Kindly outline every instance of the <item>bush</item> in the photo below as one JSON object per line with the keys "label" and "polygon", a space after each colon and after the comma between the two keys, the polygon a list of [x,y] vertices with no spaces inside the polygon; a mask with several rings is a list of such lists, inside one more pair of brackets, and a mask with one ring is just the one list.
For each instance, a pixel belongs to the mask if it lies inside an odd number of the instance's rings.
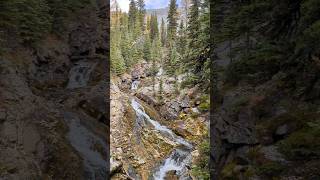
{"label": "bush", "polygon": [[258,174],[271,177],[275,177],[277,176],[284,171],[285,167],[282,165],[276,162],[268,162],[258,167],[257,170]]}
{"label": "bush", "polygon": [[279,142],[279,147],[280,151],[284,153],[288,158],[293,159],[310,159],[316,157],[320,157],[320,123],[318,122],[308,122],[310,123],[306,123],[306,126],[300,130],[293,133],[287,138]]}
{"label": "bush", "polygon": [[181,89],[188,87],[194,87],[194,85],[195,85],[199,82],[199,78],[197,76],[191,75],[187,77],[186,80],[182,81],[181,85]]}
{"label": "bush", "polygon": [[192,167],[192,174],[200,179],[207,180],[211,179],[210,178],[209,166],[210,148],[209,139],[205,139],[199,146],[199,159],[197,159],[197,163]]}
{"label": "bush", "polygon": [[286,59],[286,56],[289,50],[287,49],[281,49],[281,44],[274,45],[268,43],[260,44],[255,51],[254,51],[248,56],[242,56],[239,60],[234,62],[227,67],[225,74],[227,83],[236,84],[241,80],[247,80],[253,83],[257,83],[265,81],[269,79],[280,70],[281,64],[284,59]]}

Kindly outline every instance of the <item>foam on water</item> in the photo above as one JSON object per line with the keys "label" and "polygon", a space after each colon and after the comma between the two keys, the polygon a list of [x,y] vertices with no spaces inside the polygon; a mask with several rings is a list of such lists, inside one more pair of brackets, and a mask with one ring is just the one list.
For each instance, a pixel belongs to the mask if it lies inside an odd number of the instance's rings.
{"label": "foam on water", "polygon": [[191,157],[190,153],[186,151],[184,151],[180,149],[177,149],[172,152],[172,153],[164,162],[162,166],[160,166],[159,170],[155,173],[153,174],[153,178],[156,180],[161,180],[165,179],[167,172],[172,171],[176,171],[178,175],[181,175],[184,170],[185,170],[186,164],[190,161]]}
{"label": "foam on water", "polygon": [[90,78],[91,73],[95,67],[96,65],[96,63],[88,62],[82,61],[84,62],[79,62],[73,67],[71,69],[69,73],[69,81],[67,87],[69,89],[71,89],[83,87],[87,86],[87,84]]}
{"label": "foam on water", "polygon": [[192,148],[192,145],[186,141],[182,138],[174,134],[172,130],[168,129],[167,127],[162,125],[158,122],[151,119],[148,114],[146,114],[143,107],[134,99],[132,99],[131,104],[136,113],[137,117],[141,118],[141,117],[146,120],[153,125],[155,129],[170,136],[173,141],[178,142],[178,144],[180,144],[184,145],[189,148]]}
{"label": "foam on water", "polygon": [[131,85],[131,90],[134,90],[138,89],[138,84],[139,86],[140,81],[136,80],[134,80]]}

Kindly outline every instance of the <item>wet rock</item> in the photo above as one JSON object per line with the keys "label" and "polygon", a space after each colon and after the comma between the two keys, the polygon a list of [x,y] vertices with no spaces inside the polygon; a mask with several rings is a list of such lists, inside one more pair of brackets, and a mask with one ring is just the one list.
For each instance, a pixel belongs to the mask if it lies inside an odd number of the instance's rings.
{"label": "wet rock", "polygon": [[260,149],[260,153],[262,153],[266,159],[273,161],[284,163],[287,163],[287,161],[284,157],[284,155],[280,153],[277,147],[273,145],[269,146],[265,146]]}
{"label": "wet rock", "polygon": [[275,132],[276,137],[277,136],[281,136],[282,137],[288,134],[289,132],[289,127],[286,123],[285,125],[282,125],[277,128]]}
{"label": "wet rock", "polygon": [[176,171],[169,171],[166,175],[165,180],[177,180],[180,178],[176,175]]}

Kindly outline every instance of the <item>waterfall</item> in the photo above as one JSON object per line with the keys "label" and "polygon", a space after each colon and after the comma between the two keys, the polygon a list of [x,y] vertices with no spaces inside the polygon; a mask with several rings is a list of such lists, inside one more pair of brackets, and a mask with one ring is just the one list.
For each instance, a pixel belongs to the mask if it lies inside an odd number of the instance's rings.
{"label": "waterfall", "polygon": [[185,149],[178,148],[174,150],[171,154],[158,169],[153,175],[153,178],[157,180],[163,180],[168,172],[171,171],[177,171],[177,175],[182,175],[182,173],[186,171],[186,164],[191,161],[191,150],[193,147],[192,145],[181,137],[176,135],[174,132],[165,126],[161,125],[160,123],[156,121],[151,119],[150,117],[145,111],[141,104],[140,104],[134,99],[131,100],[131,105],[135,111],[136,112],[137,120],[139,121],[144,120],[148,122],[158,131],[162,134],[165,135],[173,141],[180,145],[184,146]]}
{"label": "waterfall", "polygon": [[131,85],[131,90],[134,90],[138,89],[138,84],[139,86],[140,81],[136,80],[134,80]]}
{"label": "waterfall", "polygon": [[83,87],[87,86],[87,84],[90,78],[91,73],[95,67],[96,65],[96,63],[87,62],[83,61],[85,62],[79,62],[72,68],[71,69],[69,73],[69,81],[67,87],[69,89],[71,89]]}
{"label": "waterfall", "polygon": [[96,135],[90,131],[83,125],[81,123],[80,118],[76,114],[69,112],[64,112],[64,118],[69,128],[69,133],[68,131],[67,137],[74,149],[77,150],[83,159],[85,169],[85,173],[86,179],[91,180],[103,180],[107,178],[107,161],[102,157],[101,153],[94,149],[93,150],[94,146],[98,144],[102,146],[105,151],[107,150],[107,146],[106,142]]}

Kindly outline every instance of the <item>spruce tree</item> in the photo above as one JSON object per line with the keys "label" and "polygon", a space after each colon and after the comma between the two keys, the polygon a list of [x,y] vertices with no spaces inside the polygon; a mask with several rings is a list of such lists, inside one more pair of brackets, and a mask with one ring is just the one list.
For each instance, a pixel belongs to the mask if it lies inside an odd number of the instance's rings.
{"label": "spruce tree", "polygon": [[[190,71],[196,74],[199,72],[198,62],[199,60],[199,55],[202,49],[202,47],[199,37],[200,39],[201,31],[201,24],[199,18],[199,0],[192,0],[192,2],[188,19],[187,33],[188,37],[188,47],[189,51],[188,52],[187,57],[185,60],[185,67],[187,71]],[[201,77],[195,76],[199,79]]]}
{"label": "spruce tree", "polygon": [[178,23],[177,24],[178,19],[177,4],[176,0],[170,0],[169,10],[167,19],[168,23],[167,32],[167,38],[169,43],[174,41],[176,37],[176,35]]}
{"label": "spruce tree", "polygon": [[160,105],[163,101],[163,82],[162,77],[160,77],[159,84],[158,101],[159,99]]}
{"label": "spruce tree", "polygon": [[151,18],[151,24],[150,33],[150,37],[151,41],[156,40],[154,39],[158,38],[159,33],[158,24],[157,17],[156,15],[152,15]]}
{"label": "spruce tree", "polygon": [[186,48],[187,39],[185,33],[185,29],[183,20],[182,22],[181,20],[178,32],[177,48],[177,50],[180,56],[181,57],[185,56]]}
{"label": "spruce tree", "polygon": [[145,4],[144,0],[137,0],[137,1],[138,17],[141,30],[141,32],[144,32],[145,30],[145,25],[144,20],[146,13]]}
{"label": "spruce tree", "polygon": [[162,17],[161,24],[161,42],[162,46],[165,46],[166,42],[166,29],[164,20]]}
{"label": "spruce tree", "polygon": [[129,6],[128,19],[129,17],[128,22],[128,27],[130,31],[134,30],[135,29],[135,25],[137,17],[137,11],[136,2],[133,0],[131,0]]}
{"label": "spruce tree", "polygon": [[143,50],[144,54],[143,57],[146,61],[150,61],[152,59],[151,52],[151,44],[150,39],[147,34],[146,36],[145,34],[144,47],[144,52]]}

